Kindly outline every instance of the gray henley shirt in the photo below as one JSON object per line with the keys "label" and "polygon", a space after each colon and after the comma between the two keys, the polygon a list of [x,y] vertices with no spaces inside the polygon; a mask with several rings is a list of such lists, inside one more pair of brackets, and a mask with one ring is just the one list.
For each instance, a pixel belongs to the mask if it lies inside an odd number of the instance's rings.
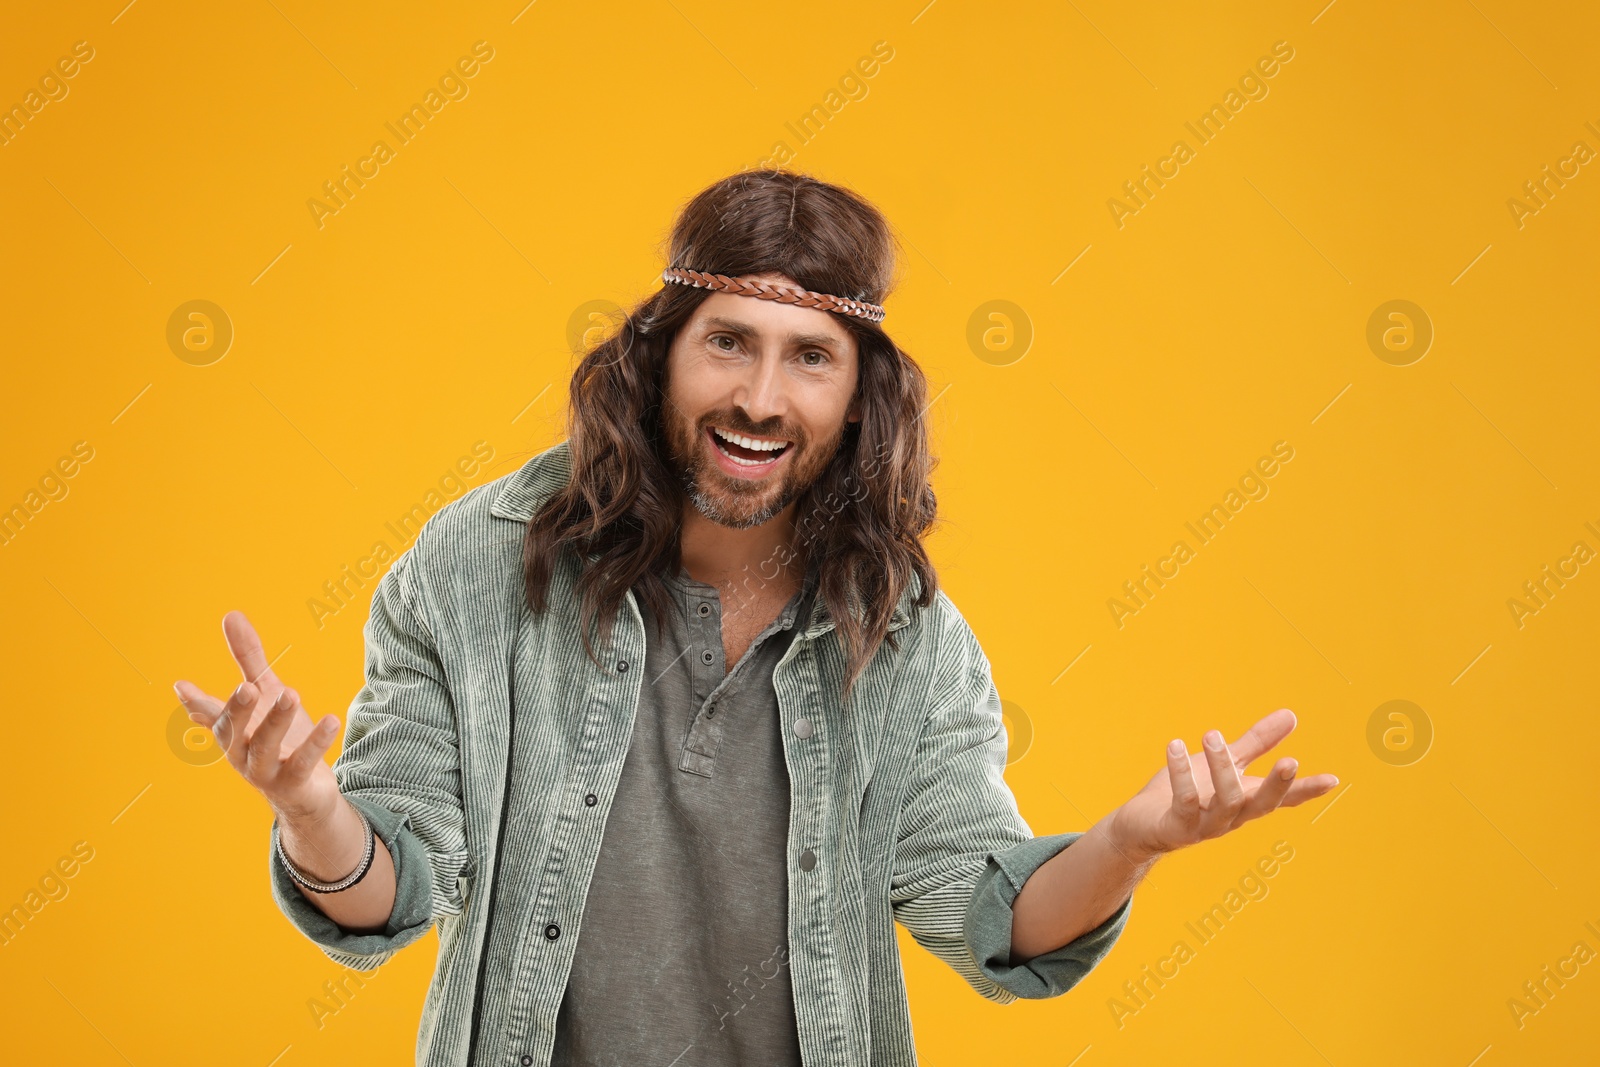
{"label": "gray henley shirt", "polygon": [[694,580],[682,568],[665,580],[675,606],[658,638],[654,617],[640,599],[646,634],[645,674],[632,735],[582,916],[579,938],[557,1021],[552,1067],[800,1067],[801,1059],[789,969],[786,866],[790,794],[772,673],[794,635],[806,623],[815,594],[814,575],[728,671],[722,641],[723,606],[716,587]]}

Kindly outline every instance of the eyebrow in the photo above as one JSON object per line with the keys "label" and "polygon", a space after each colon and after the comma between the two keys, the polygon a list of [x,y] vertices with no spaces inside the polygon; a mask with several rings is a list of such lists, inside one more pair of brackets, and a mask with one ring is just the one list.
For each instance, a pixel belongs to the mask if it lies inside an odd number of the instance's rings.
{"label": "eyebrow", "polygon": [[[759,330],[743,321],[714,316],[703,319],[702,331],[716,329],[732,333],[745,338],[754,338],[759,336]],[[841,344],[839,339],[829,334],[811,333],[790,333],[786,339],[789,344],[797,346],[817,346],[837,350]]]}

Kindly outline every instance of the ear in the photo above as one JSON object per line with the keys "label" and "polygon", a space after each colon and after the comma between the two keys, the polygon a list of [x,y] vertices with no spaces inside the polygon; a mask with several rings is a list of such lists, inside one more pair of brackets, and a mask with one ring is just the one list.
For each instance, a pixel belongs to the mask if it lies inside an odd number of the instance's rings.
{"label": "ear", "polygon": [[845,423],[859,423],[863,416],[862,391],[861,383],[858,377],[852,397],[847,408],[845,419]]}

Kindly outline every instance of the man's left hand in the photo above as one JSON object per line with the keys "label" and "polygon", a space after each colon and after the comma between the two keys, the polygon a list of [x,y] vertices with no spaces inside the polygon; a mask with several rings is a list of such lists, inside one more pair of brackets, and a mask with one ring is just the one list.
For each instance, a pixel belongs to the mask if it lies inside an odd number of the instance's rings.
{"label": "man's left hand", "polygon": [[1297,724],[1290,709],[1279,709],[1261,719],[1233,744],[1226,744],[1220,732],[1212,729],[1203,739],[1203,757],[1190,755],[1180,738],[1169,745],[1166,769],[1156,774],[1140,792],[1113,813],[1109,827],[1112,839],[1124,853],[1147,859],[1223,834],[1280,807],[1291,807],[1328,793],[1340,780],[1330,773],[1295,780],[1299,762],[1289,756],[1278,759],[1265,778],[1240,774],[1247,765],[1277,745]]}

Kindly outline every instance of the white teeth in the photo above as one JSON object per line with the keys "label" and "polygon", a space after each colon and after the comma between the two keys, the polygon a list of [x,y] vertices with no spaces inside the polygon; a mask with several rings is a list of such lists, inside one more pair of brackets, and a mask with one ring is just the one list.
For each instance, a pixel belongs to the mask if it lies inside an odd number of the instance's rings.
{"label": "white teeth", "polygon": [[[775,451],[784,447],[789,443],[785,441],[767,442],[756,442],[751,439],[738,435],[730,435],[713,426],[714,436],[752,449],[762,451]],[[761,466],[774,462],[774,459],[751,459],[733,455],[718,442],[718,449],[722,454],[734,463],[745,466]]]}
{"label": "white teeth", "polygon": [[[740,445],[748,449],[760,451],[775,451],[784,447],[790,442],[779,440],[759,440],[740,435],[727,433],[719,428],[713,427],[714,433],[723,439]],[[750,462],[762,462],[760,461],[746,461]]]}

